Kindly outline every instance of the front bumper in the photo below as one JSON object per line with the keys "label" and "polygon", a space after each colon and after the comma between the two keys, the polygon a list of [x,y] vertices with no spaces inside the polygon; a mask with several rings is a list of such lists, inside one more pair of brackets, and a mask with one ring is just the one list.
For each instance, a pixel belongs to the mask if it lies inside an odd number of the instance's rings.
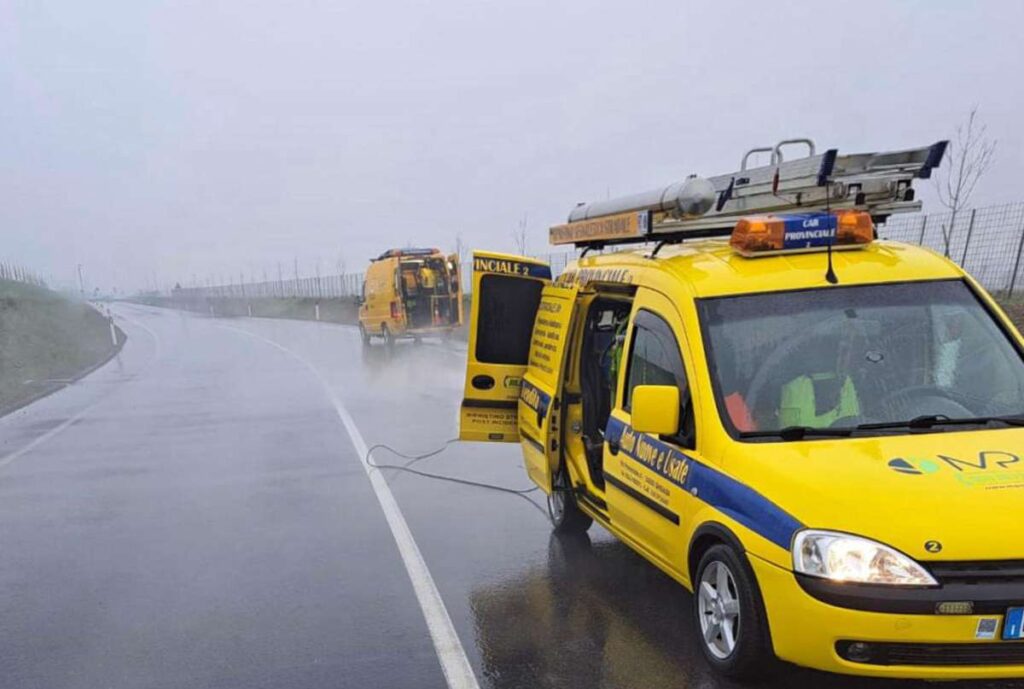
{"label": "front bumper", "polygon": [[[944,680],[982,678],[1024,678],[1024,641],[1001,642],[1002,614],[943,615],[876,612],[838,607],[818,600],[803,589],[792,572],[754,556],[749,557],[759,584],[767,613],[775,653],[782,659],[803,666],[831,672],[868,676]],[[861,663],[849,659],[851,642],[867,644],[869,659]],[[995,638],[986,640],[976,638],[982,620],[989,620],[982,627],[990,626],[995,619]]]}

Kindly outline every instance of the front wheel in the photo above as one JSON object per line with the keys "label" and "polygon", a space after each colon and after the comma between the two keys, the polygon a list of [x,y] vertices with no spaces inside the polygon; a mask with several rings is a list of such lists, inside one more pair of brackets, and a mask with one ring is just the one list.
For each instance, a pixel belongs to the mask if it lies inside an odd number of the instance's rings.
{"label": "front wheel", "polygon": [[592,524],[593,520],[579,509],[574,495],[567,479],[559,478],[554,481],[553,489],[547,498],[548,514],[556,533],[565,534],[576,534],[585,533]]}
{"label": "front wheel", "polygon": [[711,547],[702,557],[696,571],[694,601],[695,629],[700,647],[709,664],[722,674],[741,679],[762,677],[771,670],[775,660],[765,613],[756,580],[749,566],[732,546],[721,544]]}

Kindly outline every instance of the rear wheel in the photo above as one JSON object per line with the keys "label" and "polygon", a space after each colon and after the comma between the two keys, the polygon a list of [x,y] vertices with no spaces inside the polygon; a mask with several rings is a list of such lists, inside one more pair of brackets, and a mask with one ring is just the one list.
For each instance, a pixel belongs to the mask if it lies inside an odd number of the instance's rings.
{"label": "rear wheel", "polygon": [[371,344],[371,338],[369,333],[366,329],[364,325],[360,323],[359,326],[359,331],[362,343],[364,347],[369,347]]}
{"label": "rear wheel", "polygon": [[384,341],[385,345],[389,348],[393,347],[395,342],[395,338],[386,324],[382,324],[382,330],[381,335]]}
{"label": "rear wheel", "polygon": [[548,496],[547,501],[548,513],[556,533],[565,534],[573,534],[586,533],[594,520],[579,509],[574,495],[569,484],[568,479],[563,472],[555,478],[552,492]]}
{"label": "rear wheel", "polygon": [[695,629],[700,647],[707,661],[718,671],[727,676],[746,679],[762,677],[771,670],[775,659],[760,593],[752,571],[742,555],[729,545],[720,544],[711,547],[702,557],[696,571],[694,601]]}

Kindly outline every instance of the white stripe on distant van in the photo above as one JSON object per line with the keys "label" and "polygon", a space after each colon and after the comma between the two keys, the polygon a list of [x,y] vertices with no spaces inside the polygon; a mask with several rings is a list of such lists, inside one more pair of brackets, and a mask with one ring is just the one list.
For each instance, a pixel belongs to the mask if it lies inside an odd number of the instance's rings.
{"label": "white stripe on distant van", "polygon": [[276,348],[304,365],[321,384],[344,427],[368,477],[391,530],[421,608],[447,684],[452,689],[480,689],[477,680],[435,583],[402,513],[383,475],[366,462],[368,448],[352,417],[321,373],[306,359],[276,342],[244,329],[223,325],[221,327],[248,335]]}

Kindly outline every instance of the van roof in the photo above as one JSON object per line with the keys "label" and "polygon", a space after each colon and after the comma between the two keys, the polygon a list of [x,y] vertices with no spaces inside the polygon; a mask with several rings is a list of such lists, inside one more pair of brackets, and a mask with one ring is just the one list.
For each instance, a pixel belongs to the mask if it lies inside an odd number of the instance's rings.
{"label": "van roof", "polygon": [[441,253],[439,249],[435,248],[411,247],[397,249],[390,249],[382,253],[376,258],[370,261],[377,261],[392,258],[417,257],[423,258],[437,255]]}
{"label": "van roof", "polygon": [[[654,259],[649,258],[652,246],[617,252],[586,256],[576,262],[577,268],[632,268],[666,271],[678,280],[691,286],[696,297],[804,289],[828,286],[825,277],[827,265],[827,252],[797,253],[745,258],[732,250],[724,238],[692,241],[663,247]],[[927,249],[898,242],[875,241],[863,248],[833,251],[833,264],[840,286],[847,285],[957,278],[964,276],[963,271],[951,261]],[[641,273],[633,278],[636,284],[646,283]]]}

